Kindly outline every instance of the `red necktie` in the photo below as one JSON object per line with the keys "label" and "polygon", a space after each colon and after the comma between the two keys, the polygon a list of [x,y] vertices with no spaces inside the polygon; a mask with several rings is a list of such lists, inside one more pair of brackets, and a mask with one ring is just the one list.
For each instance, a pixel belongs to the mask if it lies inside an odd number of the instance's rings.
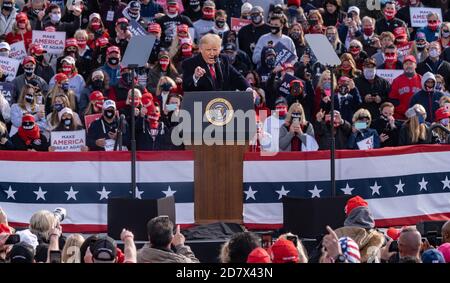
{"label": "red necktie", "polygon": [[212,77],[214,81],[215,79],[216,81],[216,74],[215,70],[214,65],[209,65],[209,69]]}

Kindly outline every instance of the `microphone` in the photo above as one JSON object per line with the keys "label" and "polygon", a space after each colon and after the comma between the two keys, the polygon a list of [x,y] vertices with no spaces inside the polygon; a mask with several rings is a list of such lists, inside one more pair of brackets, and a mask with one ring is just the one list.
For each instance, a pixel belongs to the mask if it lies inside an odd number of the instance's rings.
{"label": "microphone", "polygon": [[125,124],[126,118],[124,114],[121,114],[119,118],[119,128],[121,132],[123,131]]}

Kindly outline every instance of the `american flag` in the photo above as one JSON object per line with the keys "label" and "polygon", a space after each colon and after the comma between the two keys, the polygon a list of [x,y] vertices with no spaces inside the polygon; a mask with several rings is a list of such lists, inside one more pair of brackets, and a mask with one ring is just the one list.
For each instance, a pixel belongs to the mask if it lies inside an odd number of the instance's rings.
{"label": "american flag", "polygon": [[[56,207],[64,207],[67,211],[67,217],[62,223],[64,232],[83,232],[90,233],[107,232],[107,202],[110,197],[131,197],[130,187],[131,173],[130,161],[131,156],[129,152],[45,153],[11,152],[4,151],[0,153],[0,205],[7,213],[9,222],[13,226],[27,226],[33,213],[42,209],[53,211]],[[192,152],[185,152],[139,152],[137,156],[137,164],[136,168],[137,186],[133,192],[140,199],[155,199],[174,195],[175,203],[177,224],[188,225],[194,224],[194,164]]]}
{"label": "american flag", "polygon": [[[450,146],[442,145],[423,145],[362,151],[358,150],[344,150],[336,152],[336,195],[358,195],[366,199],[378,227],[384,227],[416,224],[417,222],[427,220],[450,220]],[[244,205],[243,220],[247,227],[272,229],[282,227],[283,215],[282,196],[290,196],[308,198],[316,198],[331,197],[329,151],[314,152],[281,153],[271,157],[250,153],[246,154],[244,164],[244,192],[243,197]]]}

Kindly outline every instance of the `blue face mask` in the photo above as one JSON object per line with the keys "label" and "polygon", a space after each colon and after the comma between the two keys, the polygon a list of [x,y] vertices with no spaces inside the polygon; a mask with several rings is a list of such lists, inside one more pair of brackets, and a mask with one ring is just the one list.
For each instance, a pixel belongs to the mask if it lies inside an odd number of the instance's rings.
{"label": "blue face mask", "polygon": [[419,124],[423,124],[425,121],[424,117],[421,115],[420,116],[419,114],[418,119]]}
{"label": "blue face mask", "polygon": [[261,99],[258,95],[258,97],[256,97],[254,104],[255,102],[255,106],[256,106],[260,105],[261,101]]}
{"label": "blue face mask", "polygon": [[69,89],[69,83],[63,83],[61,86],[62,90],[64,91],[68,91]]}

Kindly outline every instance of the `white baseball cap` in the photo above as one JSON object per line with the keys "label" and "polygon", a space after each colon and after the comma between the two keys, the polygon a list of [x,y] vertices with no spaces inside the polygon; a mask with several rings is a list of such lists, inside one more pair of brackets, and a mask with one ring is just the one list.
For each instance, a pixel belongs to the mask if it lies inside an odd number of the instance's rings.
{"label": "white baseball cap", "polygon": [[104,100],[103,107],[104,110],[109,108],[112,107],[115,109],[116,109],[116,103],[112,100],[106,100],[105,102]]}
{"label": "white baseball cap", "polygon": [[0,49],[7,49],[9,51],[11,50],[10,45],[6,42],[0,42]]}

